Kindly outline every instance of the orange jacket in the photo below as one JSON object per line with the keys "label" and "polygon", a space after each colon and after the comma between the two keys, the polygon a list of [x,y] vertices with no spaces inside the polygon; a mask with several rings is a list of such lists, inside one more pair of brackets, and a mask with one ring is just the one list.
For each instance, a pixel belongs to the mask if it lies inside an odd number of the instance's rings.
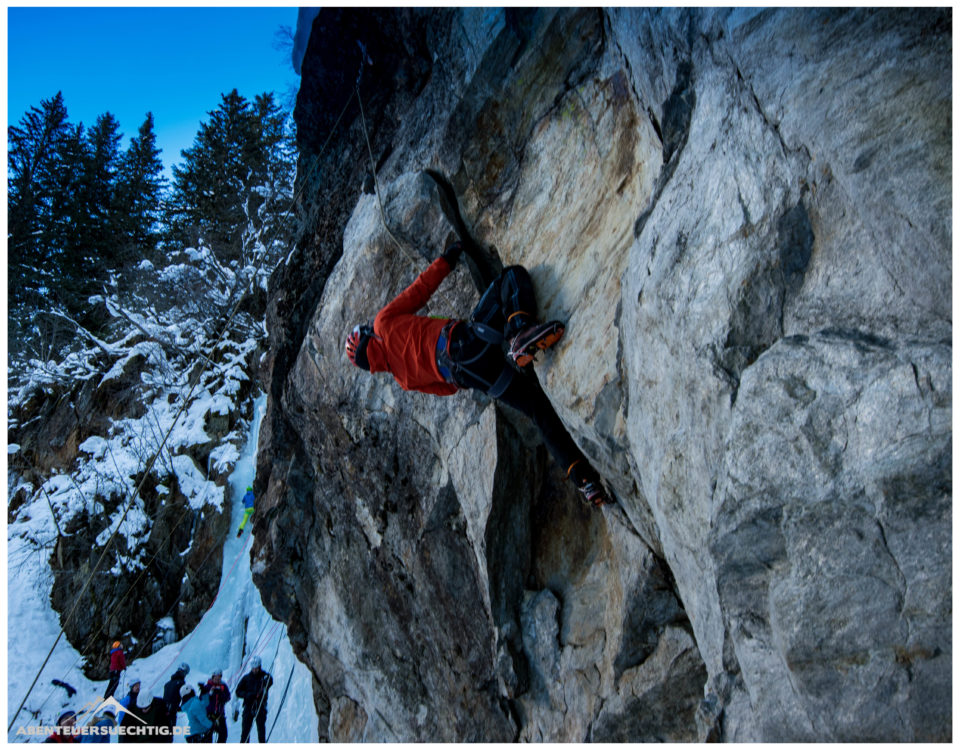
{"label": "orange jacket", "polygon": [[449,320],[416,315],[429,299],[453,268],[440,256],[408,287],[378,313],[374,320],[373,326],[376,337],[370,339],[366,351],[371,373],[389,371],[403,390],[413,390],[438,395],[450,395],[458,391],[457,387],[445,381],[438,371],[436,360],[436,347],[442,329]]}

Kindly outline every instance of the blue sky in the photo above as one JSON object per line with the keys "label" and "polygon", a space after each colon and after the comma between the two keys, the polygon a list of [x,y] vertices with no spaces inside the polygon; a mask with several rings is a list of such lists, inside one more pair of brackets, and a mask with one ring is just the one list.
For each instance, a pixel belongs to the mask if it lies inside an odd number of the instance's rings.
{"label": "blue sky", "polygon": [[191,145],[200,123],[220,103],[220,95],[235,88],[248,99],[265,91],[274,91],[281,102],[300,83],[290,64],[289,50],[274,49],[274,35],[281,25],[296,29],[297,7],[126,7],[73,7],[8,7],[8,125],[16,125],[28,109],[62,90],[70,121],[91,126],[98,115],[110,110],[119,120],[126,147],[149,111],[153,112],[159,147],[167,169],[180,161],[180,151]]}

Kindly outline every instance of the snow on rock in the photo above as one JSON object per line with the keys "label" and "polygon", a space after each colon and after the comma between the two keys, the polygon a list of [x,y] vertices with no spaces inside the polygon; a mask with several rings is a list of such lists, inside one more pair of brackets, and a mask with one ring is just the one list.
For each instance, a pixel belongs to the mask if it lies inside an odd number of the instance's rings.
{"label": "snow on rock", "polygon": [[211,482],[201,472],[192,458],[187,455],[178,455],[172,457],[171,461],[180,491],[187,499],[192,509],[200,510],[205,504],[209,504],[218,510],[223,508],[224,489]]}
{"label": "snow on rock", "polygon": [[[168,269],[140,267],[133,278],[140,287],[125,295],[116,290],[101,299],[114,319],[108,329],[109,339],[80,335],[70,350],[47,363],[18,363],[11,370],[10,435],[20,450],[8,453],[9,535],[46,552],[53,570],[51,597],[54,608],[66,616],[81,597],[75,616],[64,620],[67,639],[87,657],[85,667],[91,676],[102,675],[107,665],[103,642],[124,636],[150,644],[172,601],[184,596],[188,601],[171,615],[178,633],[192,628],[216,593],[229,521],[225,486],[234,468],[252,416],[253,379],[247,373],[262,343],[262,323],[245,312],[235,315],[230,332],[222,338],[207,321],[199,322],[195,303],[227,294],[225,287],[207,296],[201,283],[182,308],[168,303],[181,296],[169,283]],[[209,266],[217,260],[207,251],[197,251],[183,263],[194,280],[202,276],[193,261]],[[230,273],[240,282],[251,284],[263,271],[245,266]],[[86,585],[92,566],[102,566]]]}
{"label": "snow on rock", "polygon": [[[156,627],[161,648],[154,653],[132,658],[139,646],[126,637],[128,667],[116,696],[123,697],[134,674],[142,681],[142,689],[161,695],[166,681],[181,662],[190,664],[189,683],[205,682],[214,669],[221,669],[232,692],[249,667],[250,660],[255,654],[275,679],[268,700],[268,727],[271,742],[315,742],[318,738],[310,671],[294,657],[284,626],[271,618],[261,604],[259,593],[251,581],[248,557],[250,530],[242,540],[230,536],[224,547],[219,591],[211,607],[205,612],[197,627],[177,640],[163,643],[177,631],[175,617],[157,618]],[[45,555],[24,537],[13,532],[22,524],[14,523],[8,541],[9,597],[8,628],[11,635],[29,633],[30,647],[12,647],[8,651],[7,707],[11,719],[29,688],[48,648],[57,640],[60,620],[48,604],[53,577]],[[29,726],[52,726],[63,709],[79,710],[99,702],[107,682],[89,679],[84,675],[84,657],[61,637],[39,681],[7,735],[10,743],[30,740]],[[257,436],[265,402],[261,396],[255,407],[255,419],[236,458],[227,488],[230,498],[228,512],[234,520],[243,512],[241,499],[247,486],[253,482]],[[239,741],[241,727],[232,710],[242,704],[236,697],[228,707],[229,741]],[[78,690],[71,699],[65,689],[52,685],[54,678]],[[51,489],[62,488],[68,477],[59,477],[48,483]],[[90,721],[91,714],[84,714],[79,723]],[[15,646],[23,639],[12,637],[11,644]],[[186,723],[181,713],[178,725]]]}

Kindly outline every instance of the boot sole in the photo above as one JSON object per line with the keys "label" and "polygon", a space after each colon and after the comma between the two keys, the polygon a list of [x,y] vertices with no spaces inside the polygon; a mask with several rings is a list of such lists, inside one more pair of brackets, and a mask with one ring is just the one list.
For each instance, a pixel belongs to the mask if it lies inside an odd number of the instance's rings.
{"label": "boot sole", "polygon": [[564,327],[560,326],[556,330],[539,340],[530,345],[519,355],[514,359],[518,367],[525,367],[534,361],[535,356],[539,351],[543,351],[553,346],[563,335],[565,331]]}

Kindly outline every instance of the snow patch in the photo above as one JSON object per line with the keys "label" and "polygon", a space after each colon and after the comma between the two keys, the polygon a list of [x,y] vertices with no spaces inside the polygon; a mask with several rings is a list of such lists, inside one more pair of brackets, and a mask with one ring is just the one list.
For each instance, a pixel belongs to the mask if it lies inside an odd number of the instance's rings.
{"label": "snow patch", "polygon": [[223,509],[224,495],[224,490],[205,477],[190,456],[184,455],[177,455],[172,458],[172,463],[181,493],[185,496],[191,508],[195,510],[200,510],[208,504],[219,510]]}

